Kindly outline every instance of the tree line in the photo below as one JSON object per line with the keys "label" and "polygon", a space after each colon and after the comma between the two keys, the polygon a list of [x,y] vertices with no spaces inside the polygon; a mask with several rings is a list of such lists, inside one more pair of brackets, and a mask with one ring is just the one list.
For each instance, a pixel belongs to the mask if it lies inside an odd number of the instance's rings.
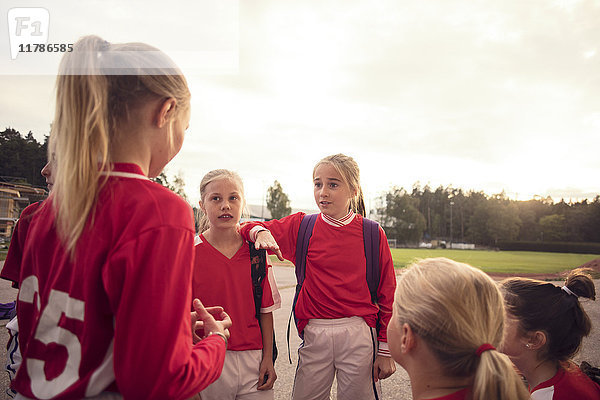
{"label": "tree line", "polygon": [[[464,191],[458,188],[440,186],[434,190],[427,185],[423,187],[417,182],[410,191],[400,187],[393,187],[379,198],[373,217],[385,227],[387,236],[401,243],[411,244],[436,239],[457,242],[466,242],[494,246],[500,241],[557,242],[591,242],[600,243],[600,196],[574,203],[562,200],[556,204],[550,197],[523,201],[509,200],[504,193],[489,196],[481,191]],[[6,128],[0,135],[0,176],[41,187],[45,186],[45,179],[39,174],[47,159],[48,135],[41,144],[35,139],[31,131],[24,137],[14,128]],[[290,201],[279,182],[275,181],[267,192],[267,207],[274,218],[280,218],[291,213]],[[153,180],[172,190],[187,200],[184,190],[184,180],[179,174],[170,182],[164,172]]]}
{"label": "tree line", "polygon": [[31,130],[26,136],[22,136],[18,131],[12,128],[7,128],[0,133],[0,175],[3,180],[9,180],[16,183],[28,183],[34,186],[45,187],[45,178],[41,176],[40,171],[46,163],[47,157],[47,148],[49,136],[45,136],[44,142],[40,143],[35,139]]}
{"label": "tree line", "polygon": [[441,186],[433,190],[427,185],[423,187],[417,182],[410,191],[400,187],[394,187],[385,193],[378,199],[379,207],[376,208],[377,218],[385,228],[388,238],[395,239],[400,243],[416,243],[424,240],[437,239],[456,242],[466,242],[491,246],[495,246],[499,241],[600,242],[600,196],[596,196],[592,201],[585,200],[575,203],[562,201],[555,203],[550,197],[544,198],[537,197],[527,201],[519,201],[508,199],[504,193],[489,196],[481,191],[465,191],[450,186],[446,187]]}

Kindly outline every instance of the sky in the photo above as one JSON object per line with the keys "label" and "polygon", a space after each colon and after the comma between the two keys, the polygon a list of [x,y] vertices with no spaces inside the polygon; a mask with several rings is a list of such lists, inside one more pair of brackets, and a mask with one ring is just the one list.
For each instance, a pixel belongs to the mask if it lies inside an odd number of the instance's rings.
{"label": "sky", "polygon": [[[495,194],[504,191],[509,198],[523,200],[538,196],[575,201],[600,195],[600,22],[600,0],[473,0],[287,1],[173,0],[167,3],[156,1],[39,1],[7,0],[0,5],[1,23],[6,24],[9,8],[42,7],[49,11],[48,43],[72,43],[85,34],[96,34],[111,42],[145,41],[170,55],[186,74],[192,94],[191,121],[182,150],[166,168],[167,175],[182,174],[191,203],[199,201],[198,186],[203,174],[215,168],[236,170],[244,180],[247,200],[251,205],[263,202],[268,187],[278,180],[295,208],[315,209],[311,183],[313,166],[324,156],[342,152],[358,161],[368,209],[375,206],[377,197],[394,186],[410,189],[416,182],[436,188],[441,185]],[[53,119],[54,81],[60,54],[21,54],[11,60],[9,29],[0,26],[0,130],[9,126],[43,140]]]}

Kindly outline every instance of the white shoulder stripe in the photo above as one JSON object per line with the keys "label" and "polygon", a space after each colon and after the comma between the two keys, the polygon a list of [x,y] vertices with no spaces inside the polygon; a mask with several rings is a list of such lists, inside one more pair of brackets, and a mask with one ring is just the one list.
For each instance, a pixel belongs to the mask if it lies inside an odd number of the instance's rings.
{"label": "white shoulder stripe", "polygon": [[551,387],[547,387],[536,390],[531,394],[531,400],[552,400],[554,396],[554,386],[549,386]]}
{"label": "white shoulder stripe", "polygon": [[202,243],[203,243],[203,242],[199,235],[195,235],[194,238],[194,246],[196,246]]}
{"label": "white shoulder stripe", "polygon": [[112,172],[102,172],[102,175],[107,176],[114,176],[119,177],[130,178],[146,180],[150,180],[147,176],[139,174],[126,172],[114,171],[110,171]]}

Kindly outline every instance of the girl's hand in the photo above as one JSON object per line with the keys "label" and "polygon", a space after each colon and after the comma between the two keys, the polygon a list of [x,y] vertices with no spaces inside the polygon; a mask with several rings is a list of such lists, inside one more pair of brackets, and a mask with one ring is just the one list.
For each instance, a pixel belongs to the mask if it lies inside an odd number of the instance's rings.
{"label": "girl's hand", "polygon": [[257,387],[258,390],[269,390],[273,388],[274,383],[277,378],[272,360],[272,358],[263,358],[260,364],[259,373],[259,379]]}
{"label": "girl's hand", "polygon": [[[212,332],[218,332],[224,334],[227,338],[231,337],[228,329],[232,324],[231,319],[222,307],[217,306],[205,308],[199,299],[194,299],[193,304],[195,311],[191,313],[193,341],[194,344],[207,337]],[[201,336],[198,332],[202,332]]]}
{"label": "girl's hand", "polygon": [[392,375],[396,370],[395,361],[390,357],[380,356],[376,356],[373,368],[373,373],[374,381],[376,382],[380,379],[385,379]]}
{"label": "girl's hand", "polygon": [[270,231],[266,230],[262,230],[256,234],[255,247],[257,249],[265,249],[274,253],[275,253],[280,261],[284,261],[282,253],[275,239],[272,235]]}

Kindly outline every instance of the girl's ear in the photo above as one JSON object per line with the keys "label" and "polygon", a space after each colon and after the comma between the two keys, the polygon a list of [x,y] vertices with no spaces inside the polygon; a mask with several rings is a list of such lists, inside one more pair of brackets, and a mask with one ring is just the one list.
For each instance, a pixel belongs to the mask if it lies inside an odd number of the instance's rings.
{"label": "girl's ear", "polygon": [[401,340],[401,349],[402,353],[407,353],[411,351],[415,347],[416,343],[416,337],[409,324],[404,323],[401,328],[402,339]]}
{"label": "girl's ear", "polygon": [[532,331],[527,333],[522,337],[525,347],[529,350],[538,350],[542,348],[546,345],[547,341],[547,337],[545,332],[541,331]]}
{"label": "girl's ear", "polygon": [[175,112],[177,101],[173,98],[169,98],[160,102],[155,115],[154,120],[158,128],[161,128],[167,124],[172,118]]}
{"label": "girl's ear", "polygon": [[201,199],[198,204],[199,204],[201,210],[205,213],[206,211],[203,203]]}

